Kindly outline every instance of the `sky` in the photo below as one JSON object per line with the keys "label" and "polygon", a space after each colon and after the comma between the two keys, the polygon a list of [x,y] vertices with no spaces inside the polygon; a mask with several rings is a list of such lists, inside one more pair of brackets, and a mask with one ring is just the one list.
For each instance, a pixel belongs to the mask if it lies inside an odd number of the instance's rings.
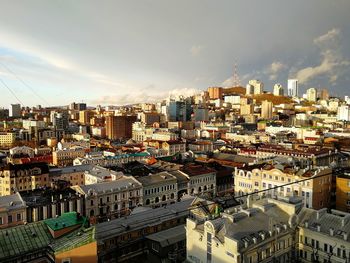
{"label": "sky", "polygon": [[39,1],[0,0],[1,15],[0,20],[0,107],[7,107],[11,103],[20,103],[27,106],[37,105],[48,106],[66,105],[72,102],[85,102],[91,105],[119,105],[142,102],[153,102],[167,97],[172,94],[191,95],[212,86],[229,86],[233,84],[232,78],[235,62],[241,85],[245,86],[250,79],[259,79],[264,82],[266,90],[271,90],[276,82],[286,87],[288,78],[298,78],[302,91],[309,87],[328,88],[334,96],[350,95],[350,29],[350,0],[295,0],[291,1],[271,0],[226,0],[188,0],[166,1],[162,0],[94,1],[85,0]]}

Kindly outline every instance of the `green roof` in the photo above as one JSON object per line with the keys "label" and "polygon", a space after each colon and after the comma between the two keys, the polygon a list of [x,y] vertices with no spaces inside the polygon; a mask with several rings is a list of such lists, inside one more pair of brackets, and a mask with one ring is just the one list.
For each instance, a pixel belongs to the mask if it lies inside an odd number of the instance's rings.
{"label": "green roof", "polygon": [[75,212],[70,212],[62,214],[60,217],[55,218],[52,218],[44,220],[44,222],[48,227],[54,231],[61,230],[61,229],[77,225],[81,225],[84,223],[85,219],[83,216],[80,216],[78,220],[77,215],[77,213]]}
{"label": "green roof", "polygon": [[21,255],[46,248],[51,243],[53,239],[45,224],[41,222],[38,222],[0,230],[0,263],[8,259]]}
{"label": "green roof", "polygon": [[90,227],[90,228],[78,230],[63,236],[55,240],[53,244],[51,246],[55,252],[55,253],[59,253],[73,249],[90,243],[94,241],[95,241],[95,227]]}

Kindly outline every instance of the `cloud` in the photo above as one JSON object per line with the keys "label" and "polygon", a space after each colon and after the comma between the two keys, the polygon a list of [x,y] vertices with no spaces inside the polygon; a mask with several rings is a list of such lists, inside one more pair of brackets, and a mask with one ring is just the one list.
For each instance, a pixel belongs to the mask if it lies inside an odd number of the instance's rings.
{"label": "cloud", "polygon": [[193,57],[199,56],[202,51],[204,47],[200,45],[195,45],[191,47],[190,52]]}
{"label": "cloud", "polygon": [[320,55],[321,61],[319,65],[306,67],[299,70],[295,73],[295,77],[302,83],[306,84],[314,80],[319,77],[323,76],[327,78],[330,84],[335,85],[338,79],[350,70],[349,69],[350,61],[344,57],[341,51],[341,33],[340,29],[334,28],[325,34],[318,37],[314,39],[314,43],[320,50]]}
{"label": "cloud", "polygon": [[287,69],[287,65],[286,65],[279,61],[273,61],[264,71],[264,73],[267,75],[269,75],[269,79],[271,80],[275,80],[277,79],[280,72],[286,69]]}

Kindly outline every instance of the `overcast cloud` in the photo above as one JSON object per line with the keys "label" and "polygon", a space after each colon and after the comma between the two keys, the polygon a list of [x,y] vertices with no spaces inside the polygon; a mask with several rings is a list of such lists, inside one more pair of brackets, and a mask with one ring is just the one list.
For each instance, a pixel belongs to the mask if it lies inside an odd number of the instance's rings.
{"label": "overcast cloud", "polygon": [[[327,87],[339,96],[347,93],[349,84],[350,38],[350,23],[348,13],[350,0],[306,0],[283,1],[277,0],[231,1],[189,0],[171,1],[81,1],[34,1],[0,0],[0,7],[3,11],[0,17],[0,77],[26,105],[42,104],[63,105],[75,101],[83,101],[93,104],[125,104],[143,101],[154,101],[170,94],[173,89],[177,93],[193,93],[214,85],[230,84],[234,63],[238,63],[238,72],[243,86],[251,78],[261,79],[269,91],[276,81],[286,86],[288,77],[299,77],[303,89],[310,87]],[[0,85],[0,107],[17,101],[6,88]],[[18,77],[24,80],[36,93],[19,81]]]}

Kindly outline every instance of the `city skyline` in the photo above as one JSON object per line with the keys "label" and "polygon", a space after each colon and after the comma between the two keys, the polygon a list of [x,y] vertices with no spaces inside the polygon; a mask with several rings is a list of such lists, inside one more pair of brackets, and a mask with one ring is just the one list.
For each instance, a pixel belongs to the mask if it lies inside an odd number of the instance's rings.
{"label": "city skyline", "polygon": [[267,2],[254,1],[254,8],[243,1],[213,3],[206,1],[181,2],[165,4],[159,1],[143,1],[136,6],[132,3],[105,1],[104,5],[98,6],[92,2],[85,2],[84,6],[79,1],[55,3],[43,1],[28,4],[3,0],[2,5],[6,11],[0,18],[0,66],[1,90],[0,107],[7,107],[11,103],[19,103],[9,89],[13,91],[22,103],[29,106],[40,104],[44,106],[66,105],[73,101],[83,101],[90,105],[127,104],[142,102],[153,102],[166,97],[171,93],[188,95],[211,86],[232,86],[233,67],[237,62],[242,87],[251,79],[260,79],[265,85],[265,90],[272,91],[274,83],[281,83],[286,90],[288,78],[298,78],[301,95],[308,88],[328,88],[332,95],[343,96],[348,89],[350,65],[348,45],[350,37],[347,15],[350,3],[342,0],[336,3],[327,1],[296,1],[287,4],[272,0]]}

